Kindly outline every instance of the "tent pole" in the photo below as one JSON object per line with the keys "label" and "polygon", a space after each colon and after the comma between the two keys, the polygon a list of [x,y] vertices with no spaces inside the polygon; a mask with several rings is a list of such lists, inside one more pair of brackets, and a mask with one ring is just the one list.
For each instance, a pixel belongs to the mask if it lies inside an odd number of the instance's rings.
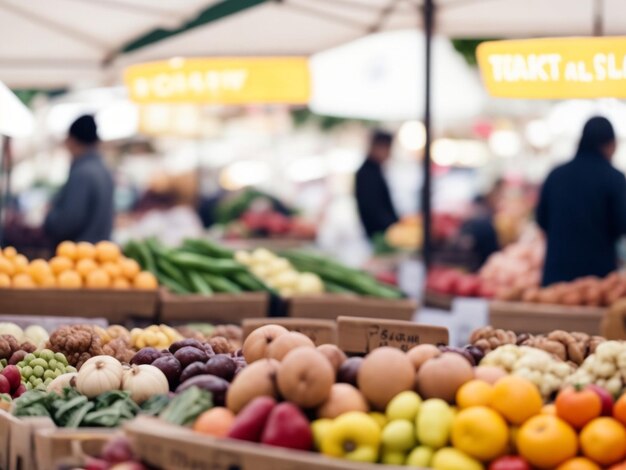
{"label": "tent pole", "polygon": [[432,141],[431,130],[431,93],[432,43],[434,16],[434,0],[424,0],[423,12],[425,43],[425,78],[424,99],[425,105],[423,118],[425,131],[425,143],[423,161],[423,184],[421,202],[422,200],[423,230],[423,259],[426,271],[431,266],[432,258],[431,227],[432,220],[431,205],[431,145]]}

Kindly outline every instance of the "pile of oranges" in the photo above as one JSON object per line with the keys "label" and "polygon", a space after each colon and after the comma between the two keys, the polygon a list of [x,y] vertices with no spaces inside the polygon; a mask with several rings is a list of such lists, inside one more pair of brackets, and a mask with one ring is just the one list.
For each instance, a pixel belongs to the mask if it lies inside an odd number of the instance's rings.
{"label": "pile of oranges", "polygon": [[55,256],[48,261],[41,259],[36,259],[29,262],[25,256],[18,253],[12,246],[0,251],[0,287],[27,288],[84,288],[104,289],[108,288],[121,289],[157,289],[158,282],[152,273],[142,270],[135,260],[124,257],[117,245],[108,241],[102,241],[96,244],[81,242],[77,243],[66,241],[58,245]]}

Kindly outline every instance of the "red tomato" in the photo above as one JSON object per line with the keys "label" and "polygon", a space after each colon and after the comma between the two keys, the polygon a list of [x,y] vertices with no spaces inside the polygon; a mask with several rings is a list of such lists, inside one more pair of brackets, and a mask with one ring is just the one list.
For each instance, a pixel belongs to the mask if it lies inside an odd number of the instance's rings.
{"label": "red tomato", "polygon": [[532,470],[530,466],[527,461],[523,458],[518,456],[504,456],[492,462],[488,468],[488,470]]}

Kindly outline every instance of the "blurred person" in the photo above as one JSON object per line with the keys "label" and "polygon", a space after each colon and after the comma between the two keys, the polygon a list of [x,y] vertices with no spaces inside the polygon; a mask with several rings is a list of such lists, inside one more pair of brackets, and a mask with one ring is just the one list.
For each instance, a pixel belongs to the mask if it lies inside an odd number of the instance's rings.
{"label": "blurred person", "polygon": [[536,212],[537,221],[547,237],[547,249],[543,275],[543,286],[591,275],[602,277],[617,269],[617,243],[620,236],[626,233],[626,177],[611,165],[611,161],[617,147],[614,128],[605,117],[593,117],[585,124],[575,157],[569,162],[554,169],[547,178],[542,188]]}
{"label": "blurred person", "polygon": [[368,154],[365,161],[356,173],[355,186],[355,194],[359,216],[368,238],[372,239],[375,234],[385,232],[388,227],[398,221],[398,217],[392,201],[389,188],[383,173],[383,166],[390,158],[393,138],[391,134],[379,130],[372,133]]}
{"label": "blurred person", "polygon": [[99,141],[96,123],[92,115],[84,115],[75,120],[70,127],[65,145],[72,158],[68,179],[54,199],[44,223],[44,231],[55,244],[65,240],[95,242],[110,239],[113,227],[114,213],[114,181],[99,152],[98,145]]}
{"label": "blurred person", "polygon": [[460,243],[462,247],[473,255],[471,265],[472,271],[478,270],[485,262],[489,256],[500,249],[497,231],[495,227],[494,218],[497,208],[498,202],[502,197],[504,186],[503,180],[498,179],[494,184],[490,191],[485,195],[478,196],[474,201],[470,217],[463,223],[460,229]]}

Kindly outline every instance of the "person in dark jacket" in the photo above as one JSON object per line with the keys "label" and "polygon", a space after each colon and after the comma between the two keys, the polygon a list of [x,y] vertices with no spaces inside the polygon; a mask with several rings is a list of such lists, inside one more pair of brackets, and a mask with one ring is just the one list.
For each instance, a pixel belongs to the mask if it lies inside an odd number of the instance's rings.
{"label": "person in dark jacket", "polygon": [[591,275],[602,277],[617,269],[617,242],[620,236],[626,233],[626,177],[612,166],[611,160],[616,148],[615,134],[611,123],[604,117],[594,117],[588,121],[584,127],[578,150],[573,160],[553,170],[544,183],[536,213],[538,223],[547,236],[547,249],[543,277],[543,286]]}
{"label": "person in dark jacket", "polygon": [[360,218],[367,235],[371,239],[375,234],[384,232],[388,227],[395,223],[398,219],[390,194],[389,188],[383,174],[382,165],[390,158],[392,141],[391,134],[381,131],[376,131],[372,136],[369,152],[365,161],[356,173],[355,188],[355,195]]}
{"label": "person in dark jacket", "polygon": [[93,115],[80,116],[71,126],[65,144],[72,158],[68,180],[54,199],[51,208],[44,222],[44,231],[55,244],[65,240],[95,242],[110,239],[112,230],[114,215],[114,203],[113,199],[114,185],[112,175],[106,167],[99,153],[97,127]]}

